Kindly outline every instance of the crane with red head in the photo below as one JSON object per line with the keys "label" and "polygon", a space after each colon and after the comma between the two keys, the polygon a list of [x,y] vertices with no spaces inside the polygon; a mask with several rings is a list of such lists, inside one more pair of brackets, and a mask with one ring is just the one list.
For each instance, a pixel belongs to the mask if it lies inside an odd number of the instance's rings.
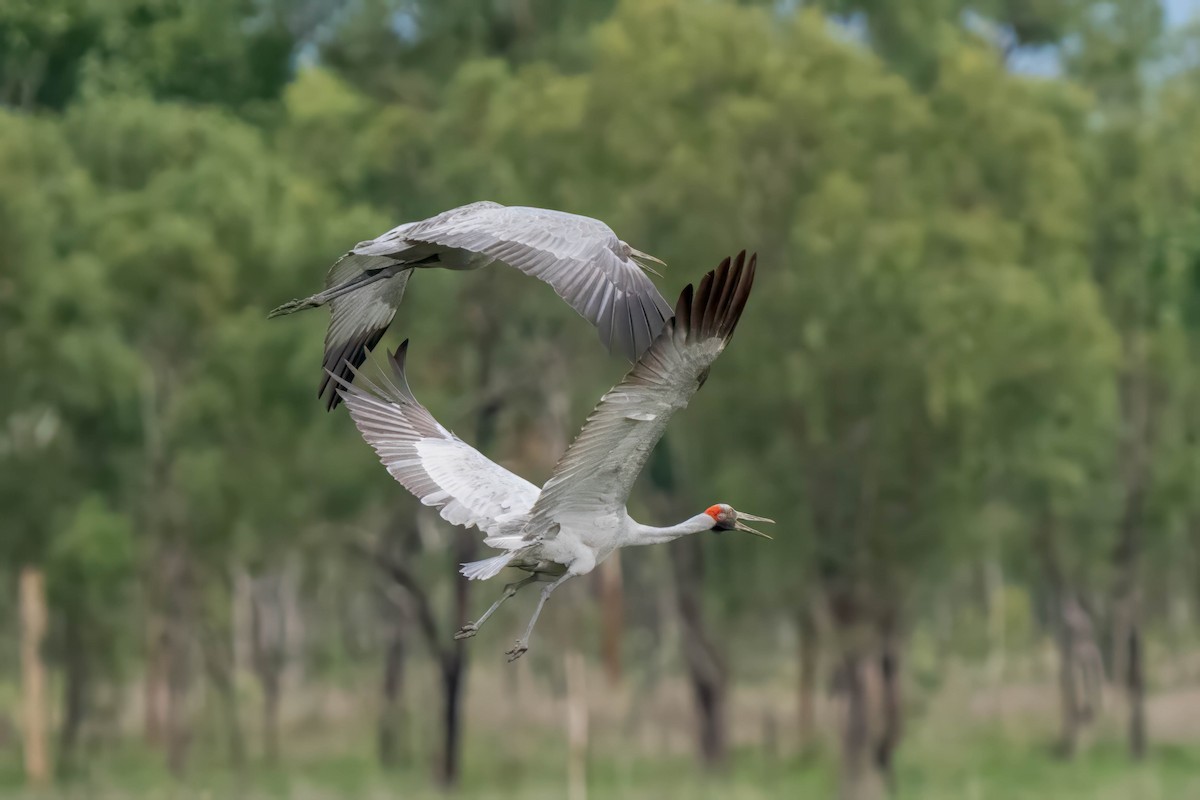
{"label": "crane with red head", "polygon": [[499,555],[461,565],[461,573],[472,580],[489,579],[512,567],[525,572],[527,576],[506,586],[499,599],[477,620],[462,627],[455,638],[470,638],[497,609],[523,587],[540,581],[546,584],[525,632],[507,653],[510,662],[525,653],[536,622],[550,594],[570,578],[588,573],[620,548],[663,543],[702,532],[739,531],[770,539],[746,522],[773,522],[719,503],[676,525],[660,527],[637,523],[627,512],[626,503],[634,483],[674,413],[684,408],[708,377],[710,367],[729,342],[744,309],[754,281],[757,257],[741,253],[705,275],[695,290],[689,284],[680,295],[674,313],[622,381],[606,393],[541,489],[482,455],[437,422],[414,397],[405,376],[407,341],[391,356],[392,377],[375,384],[354,371],[354,382],[329,372],[356,425],[391,474],[426,505],[437,507],[442,517],[453,524],[481,529],[485,543]]}

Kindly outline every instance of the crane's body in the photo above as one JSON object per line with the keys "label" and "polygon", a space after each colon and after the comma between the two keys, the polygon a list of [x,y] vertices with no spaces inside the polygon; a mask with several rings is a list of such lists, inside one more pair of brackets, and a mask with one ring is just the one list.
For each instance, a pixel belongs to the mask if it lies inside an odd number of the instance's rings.
{"label": "crane's body", "polygon": [[507,264],[549,284],[573,308],[597,327],[602,343],[636,361],[660,331],[672,310],[647,276],[645,261],[662,262],[624,243],[603,221],[565,212],[482,201],[452,209],[425,220],[402,224],[374,239],[360,242],[329,269],[324,291],[283,305],[270,312],[271,317],[326,305],[331,307],[331,322],[326,336],[324,366],[326,373],[319,390],[331,411],[341,399],[328,373],[347,381],[382,337],[395,315],[414,269],[440,268],[461,271],[476,270],[495,263]]}
{"label": "crane's body", "polygon": [[652,527],[631,519],[625,505],[633,485],[673,413],[685,407],[708,376],[709,367],[730,339],[753,285],[755,259],[746,264],[743,252],[731,266],[729,259],[705,276],[695,294],[689,284],[680,296],[674,315],[624,379],[605,395],[541,489],[491,461],[439,424],[413,395],[405,377],[406,341],[391,358],[394,378],[376,385],[361,377],[354,384],[335,376],[339,391],[364,439],[371,444],[390,473],[425,504],[437,507],[447,522],[483,530],[486,544],[499,555],[462,565],[462,574],[473,580],[489,579],[510,566],[530,573],[524,580],[507,586],[501,597],[480,619],[458,631],[459,638],[471,637],[488,617],[521,587],[536,581],[548,582],[524,636],[509,653],[510,661],[523,654],[543,604],[556,587],[571,577],[586,574],[620,548],[661,543],[703,531],[740,530],[763,536],[744,521],[771,521],[736,511],[726,504],[715,505],[675,526]]}

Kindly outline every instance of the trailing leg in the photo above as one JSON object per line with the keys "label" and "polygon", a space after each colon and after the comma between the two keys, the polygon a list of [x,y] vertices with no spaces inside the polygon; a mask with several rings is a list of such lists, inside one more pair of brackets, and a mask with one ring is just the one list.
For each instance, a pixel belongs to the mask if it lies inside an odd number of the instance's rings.
{"label": "trailing leg", "polygon": [[412,265],[396,264],[384,267],[365,270],[341,284],[305,298],[289,301],[274,309],[268,314],[268,318],[291,314],[301,310],[323,306],[332,300],[380,281],[391,278],[399,272],[410,269]]}
{"label": "trailing leg", "polygon": [[457,640],[466,639],[475,635],[486,620],[507,600],[513,596],[523,587],[536,581],[538,576],[534,573],[517,582],[506,585],[501,595],[477,621],[465,624],[453,637]]}
{"label": "trailing leg", "polygon": [[528,641],[544,605],[549,597],[555,589],[574,574],[567,572],[543,589],[539,601],[523,635],[506,654],[510,662],[516,660],[528,650]]}

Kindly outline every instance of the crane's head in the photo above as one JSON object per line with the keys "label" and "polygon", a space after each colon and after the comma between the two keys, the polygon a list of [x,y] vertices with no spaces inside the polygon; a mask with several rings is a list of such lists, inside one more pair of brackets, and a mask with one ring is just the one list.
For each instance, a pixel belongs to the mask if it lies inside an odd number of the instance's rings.
{"label": "crane's head", "polygon": [[737,511],[732,507],[726,504],[718,504],[710,507],[704,512],[714,519],[713,531],[720,531],[735,530],[742,531],[768,539],[772,539],[772,537],[745,524],[745,521],[774,523],[774,520]]}
{"label": "crane's head", "polygon": [[636,249],[622,241],[620,243],[623,247],[625,251],[625,256],[634,260],[641,268],[658,276],[661,277],[661,274],[649,266],[647,262],[652,262],[665,267],[665,262],[649,254]]}

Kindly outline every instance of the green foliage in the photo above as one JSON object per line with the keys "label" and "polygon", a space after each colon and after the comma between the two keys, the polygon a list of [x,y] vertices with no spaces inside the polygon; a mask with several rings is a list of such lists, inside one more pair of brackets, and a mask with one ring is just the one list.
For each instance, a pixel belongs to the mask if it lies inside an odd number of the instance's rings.
{"label": "green foliage", "polygon": [[[4,564],[42,563],[48,572],[56,631],[84,622],[83,646],[111,667],[135,655],[164,554],[181,554],[199,588],[195,625],[231,639],[235,576],[302,564],[308,613],[326,613],[299,657],[317,663],[359,633],[340,616],[378,601],[357,563],[342,563],[343,544],[387,530],[402,495],[340,413],[326,416],[315,399],[322,314],[266,321],[266,308],[309,291],[346,247],[398,223],[476,199],[563,208],[604,218],[629,242],[671,264],[659,284],[668,297],[743,246],[760,254],[759,283],[737,336],[690,409],[671,422],[681,501],[701,507],[721,501],[781,520],[774,545],[709,536],[709,598],[724,630],[764,643],[815,592],[901,618],[922,683],[939,684],[948,640],[971,658],[990,650],[993,620],[1021,647],[1036,647],[1047,631],[1045,578],[1030,536],[1053,521],[1069,583],[1089,598],[1106,589],[1131,432],[1128,385],[1145,386],[1154,423],[1147,436],[1146,557],[1170,579],[1145,586],[1147,608],[1157,615],[1200,596],[1184,555],[1200,547],[1200,84],[1185,57],[1195,32],[1167,41],[1158,2],[1134,0],[1097,4],[1016,0],[789,3],[575,0],[476,3],[406,0],[294,3],[281,0],[16,2],[0,6],[0,360],[0,502]],[[501,409],[491,454],[536,480],[620,368],[597,350],[593,334],[545,287],[502,269],[463,276],[432,270],[415,278],[388,343],[412,335],[412,385],[439,418],[471,439],[484,396]],[[659,561],[628,569],[632,627],[656,639]],[[990,795],[973,776],[925,767],[902,769],[902,781],[931,796]],[[1012,47],[1050,46],[1065,74],[1034,79],[1007,68]],[[980,604],[976,577],[983,564],[1004,571],[996,597]],[[430,552],[406,556],[449,574],[434,536]],[[480,343],[494,348],[495,375],[482,375]],[[486,336],[480,321],[499,308],[502,327]],[[1040,773],[1030,784],[1064,787],[1069,779]]]}
{"label": "green foliage", "polygon": [[0,8],[0,103],[20,108],[49,108],[59,110],[86,95],[115,91],[145,94],[162,99],[195,101],[243,108],[251,103],[276,99],[289,76],[291,58],[296,42],[281,18],[256,0],[219,0],[197,3],[186,0],[17,0]]}
{"label": "green foliage", "polygon": [[72,601],[101,610],[113,606],[127,588],[136,563],[132,521],[108,507],[102,498],[92,494],[81,503],[71,521],[55,539],[47,555],[46,562],[51,578],[50,596],[52,600],[61,602],[70,596]]}

